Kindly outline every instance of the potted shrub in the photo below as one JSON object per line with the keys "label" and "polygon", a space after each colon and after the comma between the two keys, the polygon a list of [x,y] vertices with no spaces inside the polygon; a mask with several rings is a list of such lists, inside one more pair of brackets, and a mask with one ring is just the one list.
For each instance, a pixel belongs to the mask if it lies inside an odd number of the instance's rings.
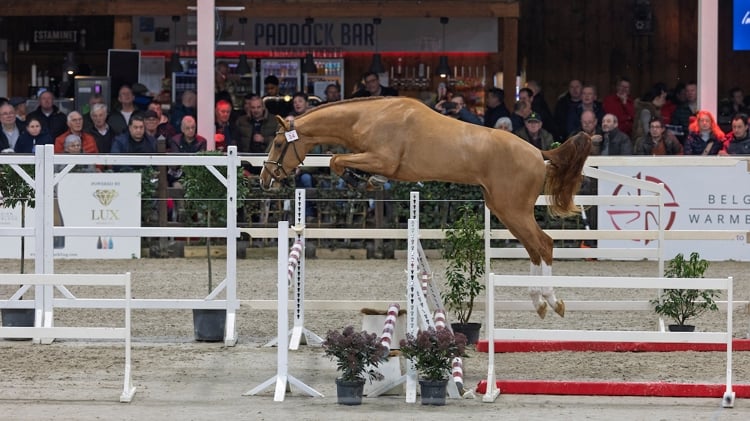
{"label": "potted shrub", "polygon": [[[654,305],[655,313],[670,319],[676,323],[668,326],[670,331],[693,331],[696,326],[685,323],[690,319],[698,317],[708,311],[719,311],[715,299],[720,296],[717,290],[675,289],[665,289],[658,298],[650,301]],[[673,278],[702,278],[709,265],[708,261],[700,258],[699,253],[691,252],[689,260],[685,260],[683,254],[678,254],[669,262],[663,276]]]}
{"label": "potted shrub", "polygon": [[[25,227],[26,209],[35,207],[35,192],[33,187],[28,184],[8,165],[3,165],[0,169],[0,180],[3,180],[1,189],[2,197],[0,201],[0,207],[13,208],[20,205],[21,215],[20,217],[21,227]],[[30,327],[34,325],[35,313],[35,309],[4,309],[1,310],[2,314],[2,326]],[[25,273],[25,237],[21,236],[21,243],[20,274]],[[21,167],[33,177],[34,173],[34,165],[25,165]]]}
{"label": "potted shrub", "polygon": [[453,358],[465,356],[466,336],[461,333],[454,333],[447,329],[429,329],[427,330],[419,330],[416,336],[406,333],[406,339],[400,340],[400,350],[403,356],[413,362],[417,370],[421,375],[420,381],[421,397],[422,404],[429,405],[445,405],[445,400],[447,383],[452,369]]}
{"label": "potted shrub", "polygon": [[[182,168],[184,176],[181,180],[185,189],[186,211],[195,218],[194,224],[205,224],[207,227],[226,224],[226,195],[227,189],[205,166],[186,166]],[[193,309],[194,331],[195,339],[201,341],[221,341],[224,337],[226,310],[206,309]],[[244,176],[242,167],[237,167],[237,206],[243,203],[249,192],[249,180]],[[208,268],[208,276],[207,287],[208,295],[213,291],[211,249],[211,239],[206,237],[206,245]],[[205,155],[222,155],[221,152],[212,151],[198,153]],[[222,175],[227,176],[226,167],[217,168]]]}
{"label": "potted shrub", "polygon": [[482,233],[483,225],[472,206],[467,204],[460,207],[458,211],[458,218],[446,233],[442,254],[443,258],[447,260],[448,264],[445,272],[447,289],[442,292],[442,297],[448,310],[452,311],[458,322],[451,325],[454,330],[466,334],[469,344],[477,343],[481,323],[469,323],[472,314],[475,298],[486,288],[482,281],[485,273],[485,247]]}
{"label": "potted shrub", "polygon": [[336,361],[337,369],[342,375],[336,379],[338,403],[346,405],[357,405],[361,404],[365,380],[383,380],[383,375],[375,368],[388,357],[388,349],[383,346],[375,333],[369,333],[365,331],[357,332],[351,324],[341,332],[334,330],[329,331],[322,345],[325,351],[325,355]]}

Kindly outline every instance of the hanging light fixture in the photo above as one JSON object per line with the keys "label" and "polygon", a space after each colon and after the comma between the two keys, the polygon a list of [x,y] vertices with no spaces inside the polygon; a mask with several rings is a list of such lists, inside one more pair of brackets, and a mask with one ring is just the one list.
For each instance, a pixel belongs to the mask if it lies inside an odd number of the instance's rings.
{"label": "hanging light fixture", "polygon": [[246,17],[240,17],[239,22],[242,26],[242,37],[241,44],[243,52],[239,56],[239,61],[237,66],[236,71],[239,75],[245,75],[251,73],[251,70],[249,66],[247,56],[244,52],[245,38],[245,26],[248,20]]}
{"label": "hanging light fixture", "polygon": [[73,52],[69,52],[66,54],[66,58],[63,67],[65,73],[72,76],[78,72],[78,68],[75,62]]}
{"label": "hanging light fixture", "polygon": [[450,67],[448,63],[448,58],[445,54],[446,48],[446,38],[445,31],[446,25],[449,21],[449,17],[441,17],[440,22],[443,27],[443,41],[442,45],[444,54],[439,57],[439,62],[438,66],[436,70],[436,75],[442,78],[451,77],[452,73]]}
{"label": "hanging light fixture", "polygon": [[180,16],[174,15],[170,17],[173,23],[174,50],[172,54],[170,59],[171,63],[171,73],[182,73],[184,70],[180,61],[180,57],[179,53],[177,49],[177,23],[181,20]]}
{"label": "hanging light fixture", "polygon": [[370,69],[370,71],[378,74],[386,72],[382,61],[381,53],[379,53],[378,42],[378,30],[379,26],[382,22],[382,18],[374,18],[373,23],[375,26],[375,51]]}
{"label": "hanging light fixture", "polygon": [[[305,59],[303,60],[302,71],[308,74],[313,74],[317,73],[317,69],[312,52],[308,52],[305,56]],[[311,17],[307,17],[305,20],[305,25],[311,25],[314,23],[314,19]]]}

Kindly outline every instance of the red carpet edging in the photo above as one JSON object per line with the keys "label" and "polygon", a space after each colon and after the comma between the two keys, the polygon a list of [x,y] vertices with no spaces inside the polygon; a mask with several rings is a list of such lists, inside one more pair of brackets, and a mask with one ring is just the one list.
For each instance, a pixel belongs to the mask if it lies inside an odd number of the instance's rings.
{"label": "red carpet edging", "polygon": [[[495,340],[495,353],[534,352],[584,351],[607,352],[665,352],[688,351],[709,352],[726,351],[726,345],[722,343],[660,343],[638,342],[597,342],[575,341],[517,341]],[[733,339],[733,351],[750,351],[750,339]],[[485,338],[477,342],[476,347],[477,352],[488,352],[489,344]]]}
{"label": "red carpet edging", "polygon": [[[722,398],[726,389],[726,384],[703,384],[652,382],[588,382],[566,381],[516,380],[497,380],[496,384],[502,394],[530,394],[563,395],[614,396],[684,397]],[[750,384],[733,384],[732,390],[737,398],[750,398]],[[487,380],[481,380],[476,389],[477,393],[482,394],[486,392]]]}

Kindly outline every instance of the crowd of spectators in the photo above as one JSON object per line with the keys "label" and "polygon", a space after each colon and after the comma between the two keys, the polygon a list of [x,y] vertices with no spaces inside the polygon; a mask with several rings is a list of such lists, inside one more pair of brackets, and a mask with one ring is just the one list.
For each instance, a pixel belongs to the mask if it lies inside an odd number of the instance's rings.
{"label": "crowd of spectators", "polygon": [[[713,155],[750,153],[750,141],[748,133],[748,102],[741,88],[733,88],[721,103],[718,116],[697,108],[697,83],[679,84],[670,90],[664,83],[656,83],[638,98],[631,94],[629,79],[620,77],[612,90],[601,102],[596,87],[576,79],[569,82],[567,91],[558,97],[553,107],[548,106],[540,83],[530,80],[519,92],[512,110],[505,108],[506,97],[502,89],[492,88],[484,92],[485,106],[483,112],[474,113],[461,92],[453,92],[443,83],[430,104],[437,112],[464,122],[512,132],[523,140],[540,149],[550,149],[580,130],[596,136],[592,155]],[[28,112],[23,98],[0,99],[0,150],[6,152],[33,153],[37,144],[55,144],[55,153],[66,153],[65,142],[73,135],[80,139],[81,153],[156,153],[159,139],[163,139],[166,151],[176,153],[195,153],[206,149],[207,141],[197,134],[197,97],[194,91],[185,91],[175,104],[168,104],[154,98],[142,105],[128,84],[119,88],[110,108],[100,95],[92,95],[85,115],[73,110],[66,115],[56,106],[52,92],[41,93],[38,108]],[[217,83],[215,99],[215,143],[219,149],[235,144],[241,153],[265,153],[278,129],[277,117],[258,93],[236,99],[225,83]],[[396,96],[398,91],[382,84],[378,74],[367,71],[351,97]],[[282,118],[293,119],[305,113],[313,105],[305,92],[294,93],[289,108],[276,110]],[[340,85],[332,84],[325,88],[324,104],[342,99]],[[314,170],[298,172],[298,182],[309,187],[316,186]],[[271,75],[264,82],[265,91],[272,96],[279,80]],[[246,167],[247,172],[258,174],[259,168]],[[217,81],[221,81],[222,69],[217,69]],[[320,149],[313,152],[324,153],[331,151]]]}

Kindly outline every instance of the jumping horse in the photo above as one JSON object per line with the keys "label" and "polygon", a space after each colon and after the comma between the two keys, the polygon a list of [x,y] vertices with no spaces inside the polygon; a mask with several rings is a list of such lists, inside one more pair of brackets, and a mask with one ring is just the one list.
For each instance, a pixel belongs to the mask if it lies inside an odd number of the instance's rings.
{"label": "jumping horse", "polygon": [[[489,209],[524,246],[531,260],[530,275],[551,275],[553,241],[538,225],[534,216],[535,201],[541,192],[550,195],[549,213],[556,216],[569,216],[578,212],[572,198],[582,182],[582,169],[591,149],[591,138],[584,133],[574,135],[557,148],[549,151],[541,151],[509,132],[466,123],[440,114],[417,100],[403,97],[379,97],[347,100],[319,106],[290,121],[279,118],[279,130],[271,145],[260,175],[261,188],[269,190],[284,182],[303,161],[309,151],[316,145],[341,145],[351,153],[333,155],[330,160],[330,168],[341,177],[352,168],[401,182],[438,181],[480,186]],[[529,288],[533,306],[540,317],[545,318],[548,305],[560,316],[564,316],[565,305],[563,300],[557,300],[553,287]]]}

